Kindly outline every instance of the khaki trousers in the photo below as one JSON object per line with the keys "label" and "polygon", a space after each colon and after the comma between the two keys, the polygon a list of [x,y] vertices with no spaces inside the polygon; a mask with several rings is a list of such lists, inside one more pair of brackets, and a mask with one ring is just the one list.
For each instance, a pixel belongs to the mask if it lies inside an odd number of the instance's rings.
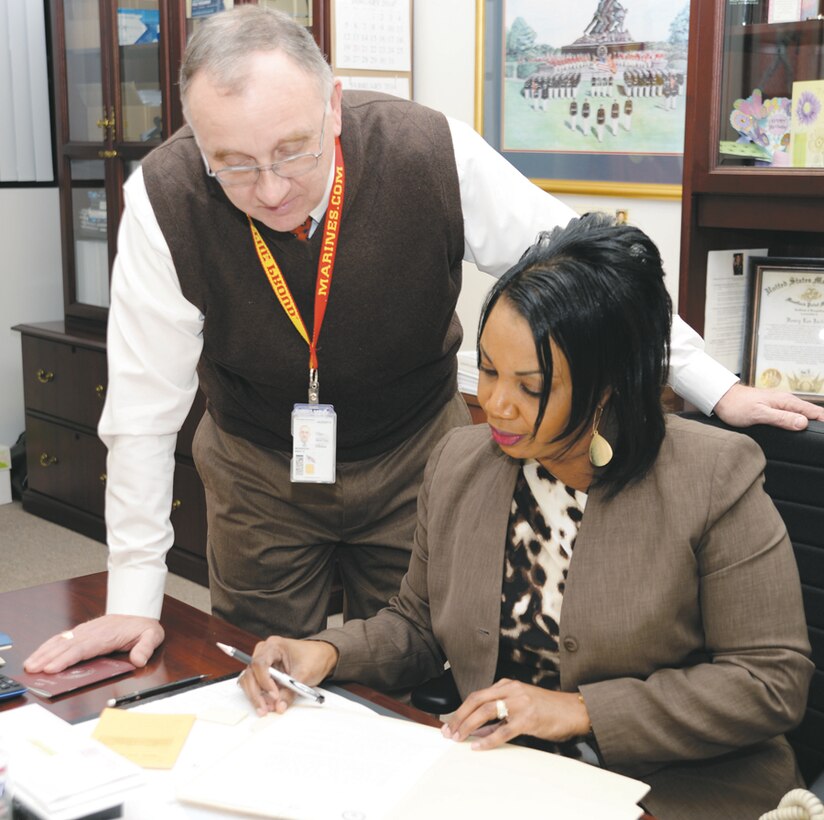
{"label": "khaki trousers", "polygon": [[200,422],[193,444],[193,456],[206,492],[208,531],[207,552],[211,600],[213,613],[261,637],[276,634],[296,638],[314,634],[325,627],[334,568],[338,568],[344,590],[344,619],[370,617],[396,594],[408,564],[416,521],[416,500],[426,461],[434,446],[446,432],[471,420],[463,398],[458,394],[420,431],[391,451],[372,458],[338,464],[335,485],[293,484],[290,480],[290,454],[261,447],[220,430],[207,411]]}

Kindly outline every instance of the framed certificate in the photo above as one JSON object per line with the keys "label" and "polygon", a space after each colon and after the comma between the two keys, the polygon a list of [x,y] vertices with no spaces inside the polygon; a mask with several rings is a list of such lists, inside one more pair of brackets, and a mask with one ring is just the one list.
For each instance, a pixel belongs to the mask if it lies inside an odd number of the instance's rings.
{"label": "framed certificate", "polygon": [[748,318],[742,379],[746,384],[766,388],[788,390],[808,400],[824,404],[824,259],[808,258],[750,257],[749,262],[750,284]]}

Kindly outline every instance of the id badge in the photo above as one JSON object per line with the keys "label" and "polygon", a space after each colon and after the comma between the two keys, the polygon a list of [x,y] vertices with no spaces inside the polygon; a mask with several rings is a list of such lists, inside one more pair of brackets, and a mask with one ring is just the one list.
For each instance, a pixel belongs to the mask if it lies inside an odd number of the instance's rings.
{"label": "id badge", "polygon": [[295,404],[292,413],[292,426],[293,448],[290,476],[293,483],[336,483],[336,414],[332,405],[318,404]]}

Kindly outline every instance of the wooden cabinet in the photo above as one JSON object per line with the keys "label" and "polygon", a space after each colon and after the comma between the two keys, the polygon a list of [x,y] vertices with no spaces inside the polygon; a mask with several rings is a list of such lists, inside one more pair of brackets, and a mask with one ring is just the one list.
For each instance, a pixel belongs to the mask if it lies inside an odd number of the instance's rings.
{"label": "wooden cabinet", "polygon": [[[109,297],[110,272],[116,249],[116,233],[123,206],[122,183],[148,153],[184,123],[176,79],[187,38],[210,11],[187,13],[187,3],[180,0],[51,0],[53,79],[56,112],[55,131],[61,211],[65,323],[69,331],[100,333],[105,324]],[[259,0],[263,4],[286,11],[310,27],[324,52],[328,54],[328,15],[323,0]]]}
{"label": "wooden cabinet", "polygon": [[[103,340],[91,336],[67,332],[63,322],[15,326],[22,335],[28,484],[22,500],[25,510],[105,542],[104,512],[107,450],[95,433],[106,392],[106,354]],[[205,405],[199,395],[178,437],[171,518],[175,533],[175,544],[167,558],[170,569],[200,583],[207,584],[206,553],[206,515],[204,491],[191,459],[191,440]]]}
{"label": "wooden cabinet", "polygon": [[66,521],[73,528],[100,539],[104,536],[102,521],[104,506],[106,450],[94,431],[105,399],[106,379],[105,351],[98,340],[86,340],[63,334],[63,323],[50,323],[39,327],[17,326],[22,335],[22,345],[26,426],[28,486],[24,496],[24,508],[58,523]]}
{"label": "wooden cabinet", "polygon": [[65,320],[68,331],[98,331],[104,325],[109,298],[109,274],[115,251],[116,232],[122,207],[121,187],[125,178],[151,149],[169,134],[174,111],[180,111],[173,77],[180,58],[172,23],[174,3],[163,0],[126,0],[114,4],[100,0],[51,0],[51,11],[54,89],[56,114],[55,131],[61,211]]}
{"label": "wooden cabinet", "polygon": [[[792,96],[792,82],[824,79],[824,18],[785,23],[759,22],[742,26],[727,11],[735,6],[723,0],[692,0],[691,6],[682,219],[679,313],[692,327],[704,332],[707,251],[740,248],[768,248],[772,256],[824,257],[824,168],[773,166],[720,153],[721,141],[735,141],[738,137],[729,120],[735,102],[760,89],[764,100]],[[760,0],[760,6],[767,7],[768,0]]]}
{"label": "wooden cabinet", "polygon": [[[105,397],[107,371],[105,337],[111,267],[115,256],[117,230],[123,206],[122,183],[150,151],[184,123],[176,79],[186,41],[211,10],[178,0],[50,0],[52,75],[55,104],[55,139],[59,180],[63,265],[64,322],[17,325],[22,341],[26,418],[28,485],[22,505],[28,511],[105,542],[104,504],[106,475],[106,449],[95,433]],[[205,497],[192,461],[191,441],[206,404],[200,393],[178,438],[171,519],[176,541],[166,560],[170,569],[200,583],[207,584]],[[325,0],[259,0],[261,4],[284,11],[309,28],[325,54],[329,52],[329,14]]]}

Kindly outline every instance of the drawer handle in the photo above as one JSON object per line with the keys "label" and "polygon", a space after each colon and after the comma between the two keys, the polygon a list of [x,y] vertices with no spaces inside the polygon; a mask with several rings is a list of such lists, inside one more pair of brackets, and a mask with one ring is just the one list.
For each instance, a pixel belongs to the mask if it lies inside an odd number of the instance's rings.
{"label": "drawer handle", "polygon": [[173,512],[179,509],[182,505],[182,501],[180,499],[176,499],[172,501],[172,506],[171,508]]}
{"label": "drawer handle", "polygon": [[47,384],[54,379],[54,373],[41,368],[37,371],[36,375],[39,382],[43,384]]}
{"label": "drawer handle", "polygon": [[107,481],[107,475],[108,474],[104,473],[99,476],[99,480],[101,483],[105,485]]}
{"label": "drawer handle", "polygon": [[39,461],[40,465],[44,467],[49,467],[50,465],[58,463],[58,458],[55,456],[50,456],[47,452],[43,452],[40,454]]}
{"label": "drawer handle", "polygon": [[99,384],[95,387],[95,391],[99,399],[103,400],[105,397],[105,385]]}

